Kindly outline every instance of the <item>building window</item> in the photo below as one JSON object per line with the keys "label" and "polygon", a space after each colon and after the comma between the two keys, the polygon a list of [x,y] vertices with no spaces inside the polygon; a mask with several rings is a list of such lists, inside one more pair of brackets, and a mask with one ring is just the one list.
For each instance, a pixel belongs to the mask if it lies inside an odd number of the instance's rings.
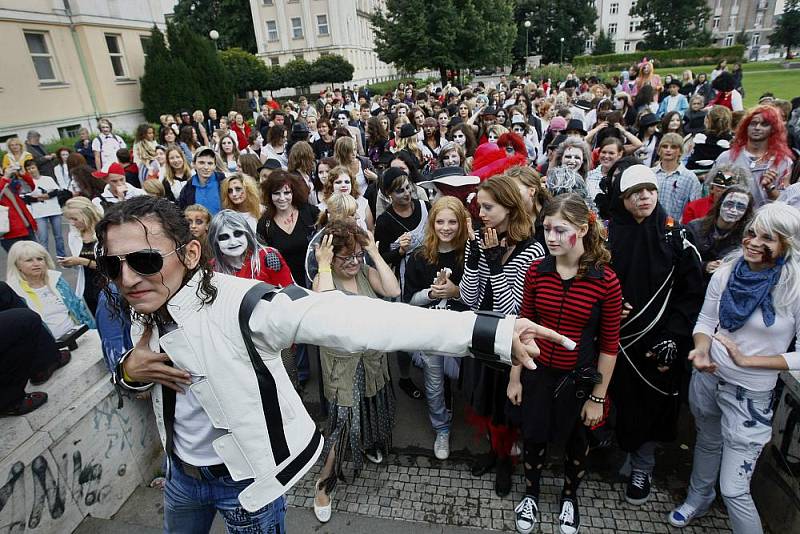
{"label": "building window", "polygon": [[629,52],[631,43],[629,41],[625,41],[623,45],[623,51],[625,52]]}
{"label": "building window", "polygon": [[146,58],[150,43],[150,36],[140,36],[140,41],[142,48],[144,57]]}
{"label": "building window", "polygon": [[295,56],[294,54],[294,59],[297,60],[304,60],[304,56],[301,54],[296,54]]}
{"label": "building window", "polygon": [[271,42],[278,41],[279,39],[277,24],[276,20],[270,20],[266,21],[267,31],[267,39]]}
{"label": "building window", "polygon": [[49,34],[45,32],[24,32],[26,43],[33,62],[37,77],[40,82],[54,82],[58,81],[54,60],[50,50],[49,41]]}
{"label": "building window", "polygon": [[318,35],[323,36],[329,36],[329,30],[328,19],[326,14],[316,15]]}
{"label": "building window", "polygon": [[268,6],[272,6],[273,4],[273,0],[263,0],[263,5]]}
{"label": "building window", "polygon": [[588,38],[585,42],[585,47],[586,51],[592,51],[592,50],[594,46],[594,42],[593,38]]}
{"label": "building window", "polygon": [[615,2],[611,2],[610,5],[609,10],[609,14],[613,15],[618,14],[619,8],[619,3]]}
{"label": "building window", "polygon": [[712,29],[715,30],[719,29],[720,25],[720,16],[714,16],[712,20]]}
{"label": "building window", "polygon": [[596,0],[589,0],[589,6],[594,9],[596,6]]}
{"label": "building window", "polygon": [[303,37],[302,18],[298,17],[291,18],[292,35],[293,39],[302,39]]}
{"label": "building window", "polygon": [[763,20],[764,16],[763,12],[757,12],[755,18],[755,24],[754,22],[755,27],[761,27],[763,23]]}
{"label": "building window", "polygon": [[278,66],[280,65],[279,61],[279,57],[269,57],[271,66]]}
{"label": "building window", "polygon": [[733,30],[736,29],[737,16],[735,15],[731,15],[729,19],[729,30]]}
{"label": "building window", "polygon": [[65,126],[57,128],[58,133],[60,138],[77,137],[81,128],[81,124],[75,124],[73,125]]}
{"label": "building window", "polygon": [[617,31],[617,23],[610,23],[608,27],[608,34],[611,35],[615,35]]}
{"label": "building window", "polygon": [[635,20],[631,20],[629,23],[629,33],[633,33],[634,32],[639,31],[639,21]]}
{"label": "building window", "polygon": [[759,45],[760,39],[760,34],[758,33],[753,33],[752,36],[751,41],[751,45],[755,47]]}
{"label": "building window", "polygon": [[127,78],[127,70],[121,44],[121,35],[107,34],[106,33],[105,38],[112,66],[115,78]]}
{"label": "building window", "polygon": [[734,42],[734,36],[733,34],[729,34],[725,37],[723,46],[728,47],[733,46]]}

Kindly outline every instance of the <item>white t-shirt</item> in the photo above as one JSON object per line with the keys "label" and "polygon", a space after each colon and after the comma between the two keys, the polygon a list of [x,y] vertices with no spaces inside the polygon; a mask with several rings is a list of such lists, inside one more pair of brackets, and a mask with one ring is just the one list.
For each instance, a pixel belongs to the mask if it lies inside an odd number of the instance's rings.
{"label": "white t-shirt", "polygon": [[93,152],[100,152],[101,163],[103,172],[106,172],[112,163],[117,162],[116,153],[120,148],[126,148],[126,144],[122,138],[113,134],[103,135],[105,134],[101,134],[93,140],[91,144]]}
{"label": "white t-shirt", "polygon": [[67,309],[58,293],[55,293],[46,285],[42,287],[33,289],[37,295],[42,305],[40,313],[42,319],[51,331],[53,337],[57,339],[73,329],[76,325],[70,316]]}
{"label": "white t-shirt", "polygon": [[[42,202],[34,202],[28,205],[33,218],[38,219],[55,215],[60,215],[62,211],[57,198],[54,197]],[[45,194],[55,189],[59,189],[58,185],[53,178],[46,176],[41,176],[33,180],[36,186],[34,194]]]}

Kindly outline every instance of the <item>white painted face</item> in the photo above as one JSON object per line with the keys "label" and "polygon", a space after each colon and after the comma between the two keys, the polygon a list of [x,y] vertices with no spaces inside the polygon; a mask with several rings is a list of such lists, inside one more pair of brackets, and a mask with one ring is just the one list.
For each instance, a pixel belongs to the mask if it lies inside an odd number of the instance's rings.
{"label": "white painted face", "polygon": [[247,251],[247,242],[245,232],[239,228],[235,229],[228,225],[224,225],[218,235],[218,244],[221,252],[228,257],[240,257]]}
{"label": "white painted face", "polygon": [[562,157],[562,164],[563,166],[572,170],[578,172],[583,163],[583,151],[578,148],[572,147],[568,147],[565,151]]}
{"label": "white painted face", "polygon": [[728,195],[722,203],[720,211],[720,216],[724,222],[730,224],[738,222],[744,215],[749,204],[749,197],[743,193],[736,192]]}

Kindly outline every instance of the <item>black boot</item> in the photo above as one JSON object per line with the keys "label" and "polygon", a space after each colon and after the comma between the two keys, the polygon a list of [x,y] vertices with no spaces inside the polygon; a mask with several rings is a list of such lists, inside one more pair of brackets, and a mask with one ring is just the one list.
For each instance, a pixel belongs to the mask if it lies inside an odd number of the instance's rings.
{"label": "black boot", "polygon": [[489,453],[479,456],[472,465],[472,474],[477,477],[479,477],[490,471],[495,465],[497,457],[493,451],[489,451]]}
{"label": "black boot", "polygon": [[510,493],[511,487],[512,464],[510,456],[506,456],[497,460],[495,489],[497,496],[504,497]]}

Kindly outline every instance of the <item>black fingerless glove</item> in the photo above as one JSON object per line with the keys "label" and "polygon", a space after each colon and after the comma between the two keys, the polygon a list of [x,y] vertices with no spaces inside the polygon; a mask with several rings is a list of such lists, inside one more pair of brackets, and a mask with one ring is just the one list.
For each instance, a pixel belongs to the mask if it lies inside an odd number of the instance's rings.
{"label": "black fingerless glove", "polygon": [[479,243],[477,239],[469,240],[469,252],[467,257],[466,264],[467,268],[473,270],[477,270],[479,266],[480,251],[480,247]]}
{"label": "black fingerless glove", "polygon": [[653,355],[658,366],[661,367],[671,367],[677,356],[677,342],[668,335],[663,335],[657,343],[654,344],[650,351]]}
{"label": "black fingerless glove", "polygon": [[501,261],[506,248],[499,246],[488,248],[483,250],[491,274],[497,274],[503,271]]}

